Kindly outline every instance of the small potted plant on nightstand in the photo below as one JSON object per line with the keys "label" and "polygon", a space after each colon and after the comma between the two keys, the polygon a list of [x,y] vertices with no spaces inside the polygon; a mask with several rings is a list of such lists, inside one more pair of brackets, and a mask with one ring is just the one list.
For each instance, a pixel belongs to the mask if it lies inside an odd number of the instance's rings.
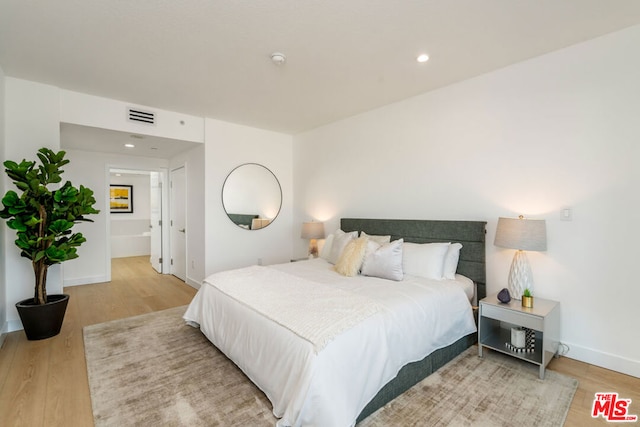
{"label": "small potted plant on nightstand", "polygon": [[530,288],[529,290],[528,288],[524,290],[522,297],[522,306],[528,308],[532,308],[533,306],[533,297],[531,294]]}

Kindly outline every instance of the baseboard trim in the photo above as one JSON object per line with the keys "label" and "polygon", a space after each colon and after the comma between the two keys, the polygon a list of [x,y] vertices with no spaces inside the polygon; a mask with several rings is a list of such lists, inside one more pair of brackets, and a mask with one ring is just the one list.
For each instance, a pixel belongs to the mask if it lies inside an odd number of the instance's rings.
{"label": "baseboard trim", "polygon": [[6,327],[6,333],[22,330],[24,329],[22,324],[20,320],[19,319],[16,319],[12,320],[8,320],[5,327]]}
{"label": "baseboard trim", "polygon": [[194,288],[199,290],[201,286],[201,283],[192,279],[188,277],[187,278],[185,282],[188,285]]}
{"label": "baseboard trim", "polygon": [[91,284],[108,282],[110,280],[106,276],[94,276],[78,278],[64,279],[63,282],[63,287]]}
{"label": "baseboard trim", "polygon": [[0,349],[1,349],[4,343],[6,336],[8,332],[8,322],[5,321],[5,322],[0,329]]}
{"label": "baseboard trim", "polygon": [[597,366],[608,369],[638,378],[640,378],[640,361],[627,358],[617,355],[596,350],[567,342],[562,342],[569,347],[569,351],[564,356],[574,359]]}

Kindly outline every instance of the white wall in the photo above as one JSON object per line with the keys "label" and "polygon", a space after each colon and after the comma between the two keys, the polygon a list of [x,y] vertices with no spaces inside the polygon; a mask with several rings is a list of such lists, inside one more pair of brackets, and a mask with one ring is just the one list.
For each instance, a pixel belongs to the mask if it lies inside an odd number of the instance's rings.
{"label": "white wall", "polygon": [[[0,348],[4,340],[5,333],[7,330],[7,307],[6,284],[5,276],[6,272],[5,251],[6,233],[10,230],[5,226],[0,224]],[[0,165],[6,160],[5,153],[5,74],[0,66]],[[4,174],[0,180],[0,196],[4,195],[6,190],[5,179]],[[0,209],[4,208],[0,204]]]}
{"label": "white wall", "polygon": [[96,201],[95,207],[100,210],[100,214],[88,216],[94,223],[82,223],[77,225],[77,230],[83,233],[87,240],[78,250],[80,258],[64,262],[64,285],[69,286],[103,282],[109,280],[110,274],[109,268],[110,262],[110,236],[108,224],[109,219],[108,192],[110,181],[109,168],[140,170],[159,170],[166,169],[168,165],[168,160],[72,150],[67,150],[67,158],[71,161],[65,168],[65,178],[77,186],[81,184],[93,190]]}
{"label": "white wall", "polygon": [[[54,150],[60,150],[59,131],[59,92],[58,88],[38,83],[6,77],[5,82],[5,157],[14,161],[29,160],[37,160],[36,151],[44,146]],[[7,329],[11,331],[20,329],[21,325],[15,306],[16,302],[33,296],[34,279],[31,264],[26,258],[21,258],[18,249],[14,246],[15,233],[7,229],[4,236],[5,266],[6,264],[5,280],[8,285],[6,291]],[[62,285],[60,264],[49,267],[47,282],[47,293],[52,294],[62,293]],[[5,181],[5,189],[15,188],[2,174]]]}
{"label": "white wall", "polygon": [[[228,269],[256,264],[260,258],[263,264],[269,264],[289,261],[292,250],[290,237],[293,231],[292,217],[293,195],[292,156],[292,136],[209,119],[205,119],[205,213],[206,274]],[[270,169],[281,183],[283,199],[281,211],[276,219],[267,227],[257,230],[244,230],[232,223],[223,209],[221,195],[223,182],[228,174],[236,167],[245,163],[258,163]]]}
{"label": "white wall", "polygon": [[205,277],[205,204],[205,144],[201,145],[177,156],[170,160],[169,169],[173,170],[184,165],[186,174],[186,190],[188,201],[186,215],[186,254],[187,258],[186,283],[198,289]]}
{"label": "white wall", "polygon": [[[637,305],[640,295],[637,279],[637,244],[640,234],[636,213],[640,207],[640,145],[637,140],[640,133],[640,56],[633,54],[640,43],[640,25],[351,118],[294,137],[295,224],[311,218],[326,221],[328,233],[337,227],[340,216],[369,217],[488,220],[487,249],[488,292],[492,293],[504,288],[513,252],[493,246],[497,217],[522,215],[547,219],[548,251],[529,254],[535,281],[535,295],[561,301],[562,341],[570,347],[568,356],[640,377],[640,341],[628,335],[638,326]],[[573,222],[560,221],[560,210],[567,205],[573,208]],[[307,244],[293,236],[296,253],[303,254]]]}

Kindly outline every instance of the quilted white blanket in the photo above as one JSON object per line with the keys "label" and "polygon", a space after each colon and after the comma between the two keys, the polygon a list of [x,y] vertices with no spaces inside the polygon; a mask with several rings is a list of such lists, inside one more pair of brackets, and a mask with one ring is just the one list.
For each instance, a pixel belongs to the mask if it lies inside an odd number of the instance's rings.
{"label": "quilted white blanket", "polygon": [[321,350],[340,333],[352,327],[381,310],[381,306],[371,298],[311,281],[274,269],[258,266],[252,266],[243,269],[221,272],[207,278],[207,283],[219,289],[224,293],[298,335],[312,344],[316,353]]}

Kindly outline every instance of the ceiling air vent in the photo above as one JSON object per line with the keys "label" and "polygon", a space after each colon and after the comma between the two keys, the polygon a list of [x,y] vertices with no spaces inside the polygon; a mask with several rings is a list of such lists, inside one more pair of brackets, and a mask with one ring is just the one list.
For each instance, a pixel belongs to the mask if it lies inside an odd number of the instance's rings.
{"label": "ceiling air vent", "polygon": [[138,123],[155,124],[155,113],[132,108],[128,108],[128,117],[129,121],[138,122]]}

